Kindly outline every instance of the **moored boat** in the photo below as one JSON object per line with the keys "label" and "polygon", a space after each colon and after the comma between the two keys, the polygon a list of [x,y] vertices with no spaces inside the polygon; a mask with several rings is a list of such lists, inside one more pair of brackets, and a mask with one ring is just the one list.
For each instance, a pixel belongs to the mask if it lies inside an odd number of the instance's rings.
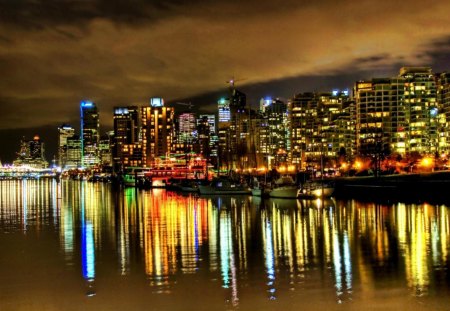
{"label": "moored boat", "polygon": [[308,181],[302,185],[301,186],[298,195],[299,198],[303,198],[307,199],[310,198],[314,199],[315,198],[330,197],[333,195],[335,188],[332,182],[327,181],[323,180],[310,180],[312,181]]}
{"label": "moored boat", "polygon": [[237,181],[232,180],[226,177],[219,177],[214,179],[210,184],[206,185],[199,185],[199,190],[200,194],[211,195],[216,195],[237,194],[251,194],[250,189],[245,185]]}
{"label": "moored boat", "polygon": [[294,180],[289,176],[283,176],[281,177],[275,181],[274,186],[270,192],[269,193],[269,197],[276,198],[285,198],[294,199],[298,197],[298,190],[299,190]]}

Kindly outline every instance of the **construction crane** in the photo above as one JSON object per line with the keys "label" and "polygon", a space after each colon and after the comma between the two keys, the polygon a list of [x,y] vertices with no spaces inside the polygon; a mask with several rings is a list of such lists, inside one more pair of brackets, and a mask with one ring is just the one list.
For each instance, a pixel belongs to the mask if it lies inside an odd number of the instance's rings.
{"label": "construction crane", "polygon": [[195,105],[190,102],[188,103],[180,102],[176,102],[177,105],[187,106],[190,112],[191,110],[192,112],[192,107]]}
{"label": "construction crane", "polygon": [[229,84],[231,89],[235,89],[234,88],[235,83],[239,81],[242,81],[247,80],[245,78],[241,79],[237,79],[233,76],[230,80],[226,81],[227,84]]}

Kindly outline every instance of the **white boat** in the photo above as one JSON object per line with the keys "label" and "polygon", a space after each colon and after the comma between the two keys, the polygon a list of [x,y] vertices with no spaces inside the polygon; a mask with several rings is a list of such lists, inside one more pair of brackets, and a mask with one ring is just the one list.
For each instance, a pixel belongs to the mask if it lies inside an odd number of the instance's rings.
{"label": "white boat", "polygon": [[253,182],[253,186],[251,190],[252,196],[260,196],[258,197],[267,196],[268,194],[268,189],[264,183],[259,182],[257,178],[254,178]]}
{"label": "white boat", "polygon": [[327,198],[332,196],[335,188],[333,184],[330,182],[322,180],[311,180],[313,181],[308,181],[301,186],[300,188],[299,195],[298,193],[299,198],[306,198],[304,199],[313,198]]}
{"label": "white boat", "polygon": [[276,198],[285,198],[294,199],[298,197],[298,193],[299,189],[292,178],[293,177],[287,176],[283,176],[281,177],[275,181],[274,186],[270,192],[269,193],[269,197]]}
{"label": "white boat", "polygon": [[199,185],[199,190],[200,194],[209,195],[216,195],[237,194],[251,194],[250,189],[246,186],[240,183],[225,177],[218,177],[213,180],[209,185]]}

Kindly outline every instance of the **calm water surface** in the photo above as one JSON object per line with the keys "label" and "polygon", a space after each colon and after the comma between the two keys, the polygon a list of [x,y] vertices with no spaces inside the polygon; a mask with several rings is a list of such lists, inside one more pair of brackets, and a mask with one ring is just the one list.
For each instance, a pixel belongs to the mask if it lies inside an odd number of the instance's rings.
{"label": "calm water surface", "polygon": [[330,200],[325,201],[265,200],[246,196],[226,197],[201,197],[162,190],[138,191],[134,189],[112,190],[110,185],[81,182],[31,181],[0,181],[0,310],[363,310],[450,310],[450,209],[447,205],[426,204],[381,204]]}

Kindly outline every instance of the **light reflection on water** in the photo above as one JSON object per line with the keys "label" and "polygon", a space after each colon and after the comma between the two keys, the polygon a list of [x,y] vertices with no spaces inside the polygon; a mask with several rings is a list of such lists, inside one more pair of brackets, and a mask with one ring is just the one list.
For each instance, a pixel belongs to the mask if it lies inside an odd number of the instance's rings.
{"label": "light reflection on water", "polygon": [[[41,256],[62,257],[66,270],[75,269],[85,284],[85,296],[105,296],[104,279],[117,282],[137,275],[146,280],[145,287],[154,295],[178,296],[182,292],[190,292],[194,286],[222,298],[222,308],[252,307],[252,300],[260,301],[259,307],[272,308],[271,303],[286,304],[288,309],[300,304],[304,298],[328,301],[332,305],[350,303],[357,306],[377,297],[379,290],[395,290],[400,300],[413,296],[417,299],[438,299],[439,293],[449,293],[449,255],[450,236],[449,207],[442,205],[396,203],[389,205],[352,201],[263,199],[245,196],[227,197],[202,197],[180,194],[159,189],[141,191],[131,188],[113,192],[110,185],[81,182],[27,180],[23,181],[0,181],[0,243],[12,242],[6,238],[12,235],[19,241],[30,235],[38,244],[57,237],[59,249],[43,249]],[[22,254],[9,252],[12,258]],[[1,270],[9,269],[4,264]]]}

